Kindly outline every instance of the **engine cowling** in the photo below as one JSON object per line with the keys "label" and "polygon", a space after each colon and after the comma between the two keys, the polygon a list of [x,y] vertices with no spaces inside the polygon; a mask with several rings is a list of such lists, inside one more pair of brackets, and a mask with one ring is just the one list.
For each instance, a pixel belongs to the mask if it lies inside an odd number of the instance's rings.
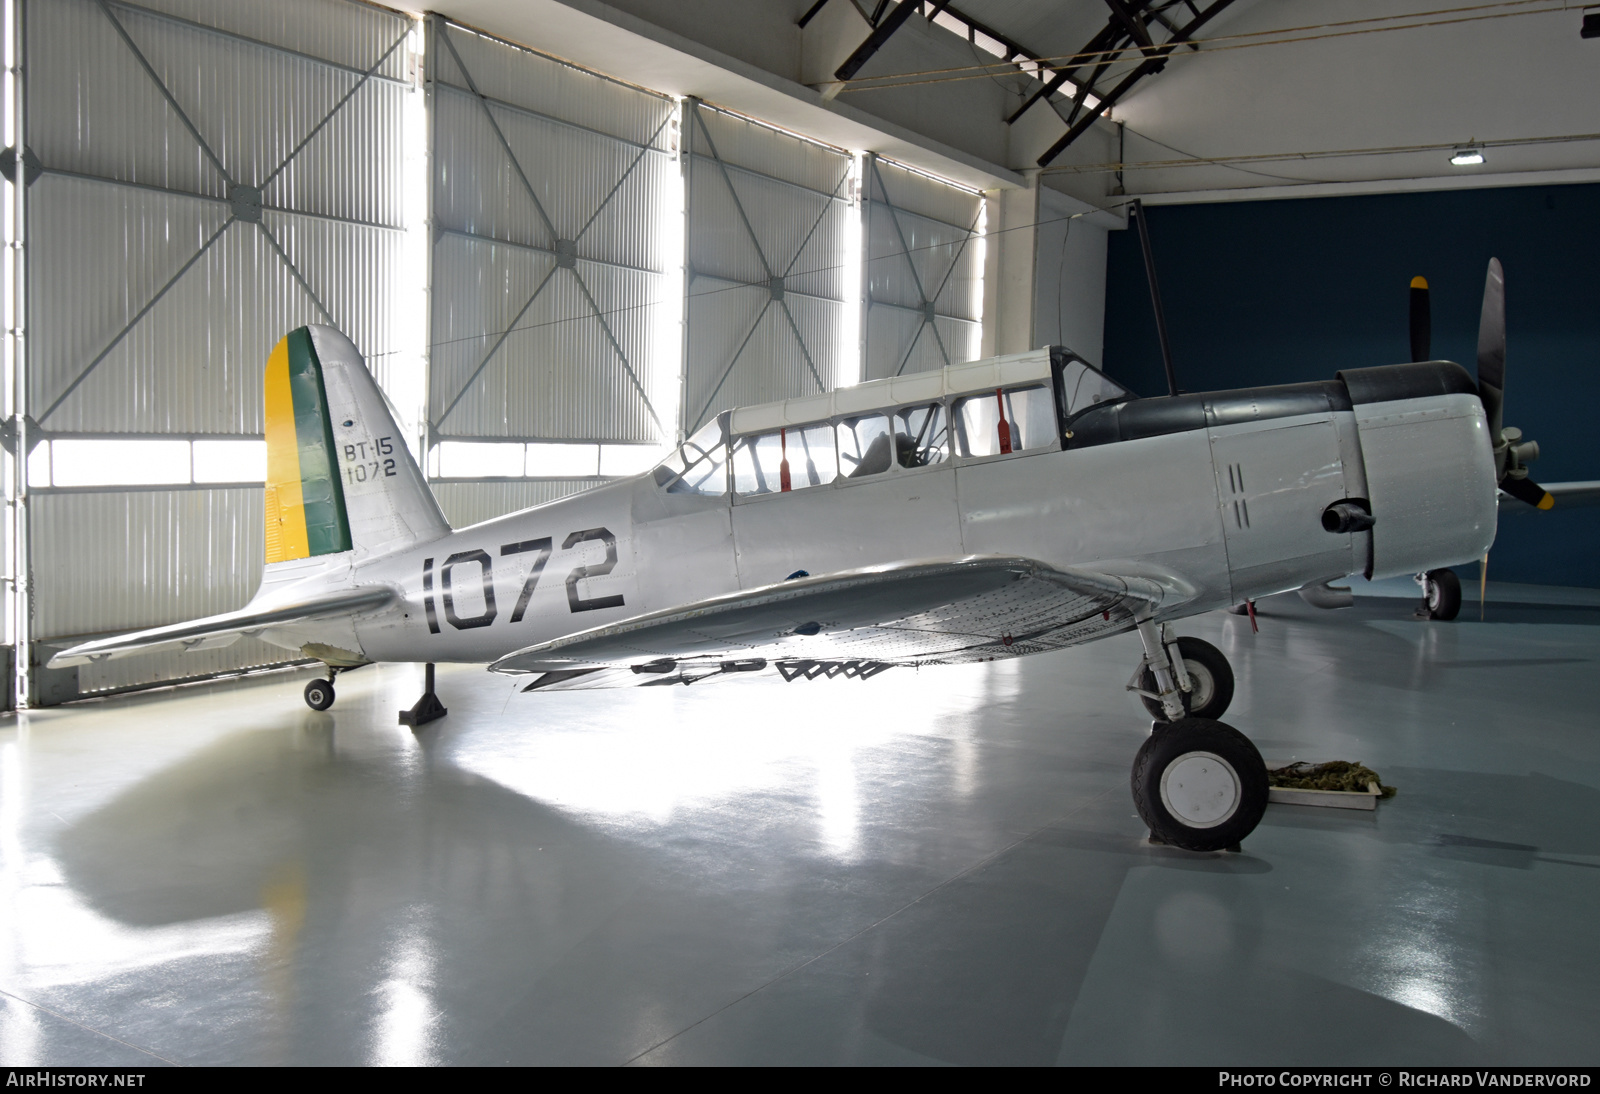
{"label": "engine cowling", "polygon": [[1412,574],[1479,559],[1495,538],[1497,515],[1495,462],[1485,411],[1471,377],[1459,364],[1437,361],[1341,371],[1338,375],[1350,392],[1364,465],[1372,519],[1372,578]]}

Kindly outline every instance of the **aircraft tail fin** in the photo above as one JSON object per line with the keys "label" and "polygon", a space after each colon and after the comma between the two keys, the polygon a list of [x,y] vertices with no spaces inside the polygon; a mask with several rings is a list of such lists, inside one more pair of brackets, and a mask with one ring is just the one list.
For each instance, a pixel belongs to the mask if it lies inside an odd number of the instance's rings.
{"label": "aircraft tail fin", "polygon": [[264,385],[268,467],[265,496],[265,543],[267,565],[353,551],[356,558],[385,553],[445,536],[450,530],[382,394],[353,343],[331,326],[300,327],[284,337],[270,354]]}

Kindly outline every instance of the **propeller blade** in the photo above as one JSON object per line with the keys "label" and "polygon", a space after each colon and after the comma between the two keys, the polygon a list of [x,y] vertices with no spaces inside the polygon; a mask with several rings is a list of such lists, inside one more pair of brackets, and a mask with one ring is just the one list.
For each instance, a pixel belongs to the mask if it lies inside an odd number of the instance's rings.
{"label": "propeller blade", "polygon": [[1505,290],[1503,269],[1497,258],[1491,258],[1486,277],[1477,350],[1478,382],[1488,419],[1490,439],[1499,445],[1503,424],[1506,347],[1505,318]]}
{"label": "propeller blade", "polygon": [[1500,484],[1501,489],[1512,496],[1540,510],[1550,510],[1554,504],[1554,497],[1531,479],[1506,477]]}
{"label": "propeller blade", "polygon": [[1411,361],[1418,362],[1431,360],[1431,314],[1429,288],[1426,278],[1418,276],[1413,278],[1410,284],[1410,339]]}

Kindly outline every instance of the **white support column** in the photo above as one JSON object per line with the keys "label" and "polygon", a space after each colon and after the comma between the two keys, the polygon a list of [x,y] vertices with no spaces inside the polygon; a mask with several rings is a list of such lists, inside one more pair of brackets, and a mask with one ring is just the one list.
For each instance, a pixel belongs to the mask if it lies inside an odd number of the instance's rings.
{"label": "white support column", "polygon": [[6,120],[8,146],[15,149],[6,257],[10,296],[6,303],[6,354],[10,385],[6,414],[12,424],[12,452],[9,460],[10,478],[6,484],[10,514],[5,577],[10,579],[10,637],[14,645],[14,702],[19,707],[28,705],[31,688],[31,592],[28,517],[28,451],[31,444],[28,397],[26,279],[26,211],[28,172],[24,123],[24,7],[20,0],[5,0],[5,58],[10,116]]}
{"label": "white support column", "polygon": [[679,102],[679,163],[683,192],[683,239],[680,263],[682,286],[681,321],[681,346],[679,368],[680,395],[677,433],[680,442],[693,432],[694,423],[691,417],[689,376],[691,340],[690,320],[694,274],[690,249],[690,228],[695,197],[693,179],[693,154],[698,112],[701,100],[690,95]]}
{"label": "white support column", "polygon": [[1026,188],[986,191],[988,234],[985,259],[982,357],[989,357],[1025,351],[1033,347],[1035,284],[1039,190],[1039,172],[1035,170],[1026,173]]}

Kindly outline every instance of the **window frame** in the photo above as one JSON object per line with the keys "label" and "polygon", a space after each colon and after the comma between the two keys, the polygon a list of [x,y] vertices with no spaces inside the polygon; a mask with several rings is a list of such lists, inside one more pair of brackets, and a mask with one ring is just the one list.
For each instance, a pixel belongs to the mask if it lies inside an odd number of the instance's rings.
{"label": "window frame", "polygon": [[[652,479],[656,493],[681,498],[714,499],[724,505],[733,497],[732,452],[730,432],[731,411],[723,411],[678,445],[644,475]],[[672,487],[684,481],[689,469],[699,463],[688,464],[680,471],[671,470],[667,465],[669,460],[683,455],[685,446],[711,424],[717,425],[721,433],[723,490],[716,494],[703,493],[696,490],[673,491]],[[663,481],[660,472],[668,469],[668,477]],[[713,448],[709,446],[701,450],[709,456]]]}
{"label": "window frame", "polygon": [[[952,450],[952,461],[957,467],[970,466],[1060,451],[1064,450],[1060,401],[1054,372],[1050,379],[1040,379],[1000,386],[994,389],[963,392],[948,397]],[[994,397],[996,392],[1009,393],[1031,388],[1043,388],[1051,401],[1053,426],[1049,443],[1025,449],[1014,449],[1008,453],[996,453],[980,456],[961,456],[957,442],[957,404],[971,398]]]}

